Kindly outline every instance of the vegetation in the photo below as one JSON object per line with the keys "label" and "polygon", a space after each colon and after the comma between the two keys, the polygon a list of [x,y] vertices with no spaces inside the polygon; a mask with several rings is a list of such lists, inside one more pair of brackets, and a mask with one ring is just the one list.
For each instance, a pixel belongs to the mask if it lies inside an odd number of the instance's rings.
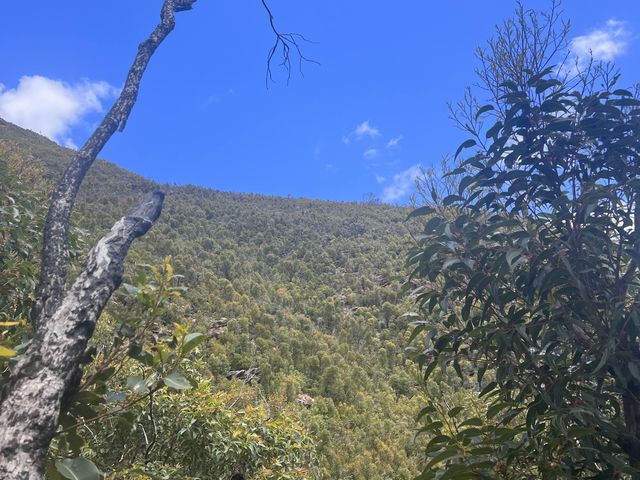
{"label": "vegetation", "polygon": [[456,155],[469,148],[474,152],[447,173],[454,180],[444,198],[434,189],[428,204],[410,213],[413,217],[427,215],[422,237],[411,256],[412,288],[424,319],[418,319],[413,334],[421,339],[414,356],[427,378],[438,367],[445,376],[449,368],[477,393],[443,408],[443,401],[432,400],[421,413],[429,437],[428,462],[421,478],[635,478],[640,474],[640,362],[638,284],[640,233],[635,220],[640,212],[640,130],[640,100],[631,92],[617,86],[618,78],[607,66],[592,64],[574,75],[557,63],[567,30],[547,34],[547,44],[533,41],[535,32],[553,32],[558,17],[541,18],[521,9],[515,21],[507,22],[482,58],[480,78],[489,94],[489,103],[481,106],[470,94],[455,115],[471,138],[459,147]]}
{"label": "vegetation", "polygon": [[[217,468],[233,468],[237,462],[258,478],[297,478],[412,479],[419,471],[420,449],[413,439],[413,421],[423,402],[411,362],[404,360],[407,320],[399,317],[412,306],[398,294],[403,277],[406,231],[403,222],[408,210],[383,205],[322,202],[225,193],[188,186],[164,186],[167,193],[163,214],[154,228],[131,250],[126,282],[138,288],[159,282],[145,264],[153,265],[172,254],[175,286],[186,287],[179,298],[171,298],[145,340],[148,349],[161,340],[171,342],[175,322],[207,336],[180,369],[200,386],[182,394],[169,390],[153,395],[158,439],[145,462],[146,443],[141,425],[148,436],[148,398],[141,401],[125,416],[138,419],[119,427],[132,432],[128,445],[110,443],[114,437],[124,438],[122,431],[107,426],[120,422],[117,418],[78,429],[84,439],[81,454],[118,479],[133,461],[145,474],[196,478],[217,459],[226,459]],[[99,160],[81,188],[73,224],[83,233],[83,245],[90,244],[139,198],[139,192],[158,188],[154,183]],[[45,181],[56,178],[68,161],[69,152],[34,134],[0,121],[0,158],[16,151],[38,170]],[[194,418],[202,418],[194,446],[214,429],[221,434],[219,446],[232,440],[229,434],[239,429],[236,457],[210,455],[195,462],[187,453],[164,460],[172,441],[187,443],[186,433],[169,429],[187,421],[182,408],[194,409]],[[85,379],[113,345],[117,324],[143,321],[140,312],[146,302],[130,287],[119,294],[97,325],[93,362],[85,371]],[[145,377],[154,370],[132,358],[126,368],[105,383],[111,391],[128,393],[127,376]],[[227,372],[259,367],[259,381],[245,384],[241,379],[226,379]],[[298,460],[278,456],[284,442],[301,445]],[[299,395],[308,395],[315,401],[310,409],[295,403]],[[265,419],[267,431],[255,432],[260,419]],[[205,412],[218,408],[219,417],[211,418]],[[196,470],[169,470],[179,464]],[[73,264],[83,264],[83,253]],[[68,455],[58,448],[55,455]],[[175,456],[183,449],[172,449]]]}
{"label": "vegetation", "polygon": [[[5,368],[0,401],[0,474],[6,479],[42,478],[53,442],[70,430],[74,433],[76,425],[60,431],[59,427],[71,411],[69,405],[92,382],[104,383],[110,376],[120,372],[125,363],[111,368],[111,362],[130,357],[156,370],[149,378],[129,377],[127,385],[134,393],[148,396],[151,422],[155,432],[153,413],[153,394],[163,387],[183,390],[191,386],[179,370],[186,353],[205,337],[202,333],[188,333],[185,328],[176,328],[170,342],[160,342],[154,337],[153,352],[145,351],[140,343],[162,310],[164,297],[176,292],[168,285],[173,267],[168,260],[163,263],[160,285],[138,289],[144,300],[152,300],[144,305],[149,320],[117,323],[114,346],[106,352],[98,370],[84,380],[83,366],[91,360],[91,350],[87,350],[99,319],[112,295],[122,284],[125,260],[133,242],[146,234],[160,216],[165,194],[157,190],[147,192],[137,205],[113,224],[109,232],[98,240],[88,254],[86,264],[71,283],[68,276],[71,217],[80,187],[102,149],[116,131],[123,131],[138,96],[141,80],[154,53],[175,27],[177,13],[191,10],[196,0],[163,0],[160,11],[160,20],[145,40],[140,43],[122,88],[114,103],[81,148],[74,152],[48,198],[48,210],[42,226],[41,257],[38,282],[34,292],[9,292],[6,303],[9,308],[22,308],[21,297],[31,295],[29,314],[32,331],[21,352],[2,346],[0,358],[10,358],[13,364]],[[280,32],[275,25],[273,15],[267,3],[262,0],[275,40],[267,58],[267,82],[272,78],[271,63],[279,52],[282,66],[291,74],[291,59],[297,57],[300,69],[303,61],[309,61],[302,53],[298,42],[305,39],[300,34]],[[82,458],[54,463],[57,472],[69,478],[100,475],[94,464]],[[257,375],[258,369],[253,368],[230,374],[234,377],[241,375],[247,383]],[[16,252],[23,256],[29,249],[9,243],[9,254]],[[82,404],[101,403],[107,398],[93,392],[99,398],[83,398]],[[19,321],[2,322],[2,327],[19,327]],[[10,207],[15,224],[20,212],[16,207]],[[5,266],[12,267],[12,259],[8,255],[2,260]],[[145,459],[156,441],[155,434],[145,453]],[[243,467],[234,474],[234,478],[244,478]],[[86,411],[78,424],[86,425]],[[7,195],[3,200],[10,204],[13,199]],[[120,409],[125,410],[135,402],[130,402]],[[92,420],[105,417],[102,413]]]}
{"label": "vegetation", "polygon": [[[99,160],[79,190],[67,253],[74,274],[86,263],[87,249],[146,191],[162,189],[167,195],[162,218],[132,249],[123,286],[102,313],[79,358],[80,366],[66,392],[48,453],[48,479],[355,479],[570,478],[627,479],[640,477],[640,229],[640,95],[618,86],[619,76],[611,66],[572,60],[567,53],[569,31],[554,1],[549,12],[539,14],[520,8],[478,55],[479,90],[471,89],[451,111],[455,122],[469,137],[443,165],[443,172],[428,171],[419,186],[422,204],[412,210],[373,203],[338,203],[219,192],[193,186],[160,185]],[[29,317],[38,304],[36,284],[45,213],[42,205],[74,154],[41,137],[0,120],[0,383],[7,385],[28,348],[39,340]],[[298,46],[276,32],[274,51]]]}

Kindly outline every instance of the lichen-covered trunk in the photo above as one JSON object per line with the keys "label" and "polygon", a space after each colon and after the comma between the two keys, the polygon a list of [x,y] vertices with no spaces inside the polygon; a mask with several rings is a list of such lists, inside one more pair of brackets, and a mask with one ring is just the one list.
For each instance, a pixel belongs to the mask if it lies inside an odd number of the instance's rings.
{"label": "lichen-covered trunk", "polygon": [[67,272],[67,244],[70,218],[79,188],[88,171],[104,146],[117,130],[122,131],[137,99],[141,81],[151,58],[159,46],[174,28],[175,24],[174,12],[190,8],[196,0],[164,0],[161,11],[160,21],[148,38],[139,45],[137,53],[129,70],[123,89],[109,111],[81,149],[77,151],[52,194],[43,233],[42,265],[40,279],[36,292],[36,300],[31,313],[31,320],[35,331],[54,314],[63,298]]}
{"label": "lichen-covered trunk", "polygon": [[33,340],[12,371],[9,380],[0,393],[0,480],[34,480],[43,478],[48,448],[57,428],[63,399],[73,392],[78,378],[80,359],[94,330],[96,321],[114,290],[121,284],[123,263],[132,241],[145,233],[159,216],[164,196],[159,192],[151,193],[133,212],[116,223],[108,234],[97,243],[90,253],[87,265],[69,290],[65,291],[67,276],[67,244],[70,218],[79,188],[85,176],[105,144],[118,129],[123,130],[138,95],[141,80],[153,54],[175,26],[174,12],[190,10],[196,0],[163,0],[160,21],[147,39],[140,44],[121,93],[112,107],[82,148],[75,154],[52,195],[43,234],[42,269],[31,318],[34,330]]}
{"label": "lichen-covered trunk", "polygon": [[34,338],[14,369],[8,384],[4,388],[0,397],[0,479],[5,480],[34,480],[43,478],[49,444],[56,431],[63,397],[71,384],[81,357],[93,333],[96,321],[111,295],[121,282],[123,273],[123,263],[132,241],[147,232],[160,214],[164,196],[159,192],[153,192],[133,211],[115,224],[109,233],[100,240],[90,252],[86,267],[63,298],[59,307],[44,326],[37,331]]}

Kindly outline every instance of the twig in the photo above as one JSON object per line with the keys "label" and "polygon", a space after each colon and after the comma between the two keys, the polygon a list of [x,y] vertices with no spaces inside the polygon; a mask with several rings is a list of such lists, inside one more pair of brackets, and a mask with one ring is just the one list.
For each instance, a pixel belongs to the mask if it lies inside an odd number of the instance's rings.
{"label": "twig", "polygon": [[280,49],[282,59],[278,66],[284,67],[287,72],[287,85],[291,78],[292,67],[291,58],[293,52],[298,60],[298,69],[301,76],[304,76],[302,67],[304,62],[320,65],[320,63],[304,55],[300,46],[300,42],[316,43],[297,33],[280,32],[275,25],[275,22],[273,14],[265,0],[260,0],[269,17],[270,26],[275,36],[275,41],[268,54],[266,75],[265,82],[268,89],[269,83],[274,81],[271,67],[274,57]]}

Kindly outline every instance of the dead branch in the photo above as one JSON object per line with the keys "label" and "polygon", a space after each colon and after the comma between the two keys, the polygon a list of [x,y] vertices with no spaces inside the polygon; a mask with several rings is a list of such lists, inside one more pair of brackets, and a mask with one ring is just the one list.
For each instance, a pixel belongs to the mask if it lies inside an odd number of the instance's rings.
{"label": "dead branch", "polygon": [[267,68],[265,81],[268,89],[269,82],[275,82],[273,78],[273,73],[271,67],[275,56],[279,51],[281,60],[279,66],[284,68],[287,73],[287,85],[291,79],[292,66],[292,56],[297,57],[298,70],[301,76],[304,76],[303,69],[303,63],[307,62],[319,65],[319,62],[309,58],[304,55],[300,46],[301,42],[315,43],[298,33],[280,32],[275,25],[273,13],[265,0],[260,0],[268,15],[270,26],[272,31],[275,36],[275,41],[269,51],[267,59]]}
{"label": "dead branch", "polygon": [[34,330],[38,330],[57,309],[62,298],[66,279],[68,259],[67,245],[70,217],[79,188],[87,172],[106,143],[117,130],[122,131],[137,99],[141,80],[151,58],[158,47],[174,28],[175,24],[174,12],[190,9],[196,0],[165,0],[162,6],[160,22],[148,38],[139,45],[138,50],[120,95],[100,124],[80,150],[76,152],[63,176],[52,195],[43,235],[42,268],[34,306],[31,315]]}
{"label": "dead branch", "polygon": [[67,246],[70,218],[79,188],[87,172],[106,143],[117,130],[123,130],[137,97],[142,77],[154,52],[175,26],[174,12],[191,9],[196,0],[163,0],[159,23],[148,38],[140,44],[123,89],[115,103],[86,143],[74,156],[52,195],[44,229],[41,276],[31,317],[34,328],[34,338],[14,368],[0,395],[0,478],[10,480],[43,478],[49,445],[58,425],[61,408],[65,398],[74,391],[81,377],[79,363],[87,344],[93,333],[96,321],[113,292],[121,283],[126,255],[133,240],[145,234],[160,215],[164,196],[161,192],[152,192],[128,215],[119,220],[106,235],[91,250],[86,267],[65,293],[68,259]]}

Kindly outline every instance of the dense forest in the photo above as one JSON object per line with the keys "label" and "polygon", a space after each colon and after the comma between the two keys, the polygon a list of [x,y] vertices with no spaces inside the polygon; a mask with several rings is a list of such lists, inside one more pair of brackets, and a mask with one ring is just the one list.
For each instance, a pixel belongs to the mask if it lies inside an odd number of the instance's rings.
{"label": "dense forest", "polygon": [[[227,433],[239,422],[248,422],[237,452],[228,454],[229,469],[239,462],[259,466],[271,451],[262,452],[258,437],[252,442],[249,431],[268,417],[281,442],[300,442],[300,457],[294,464],[322,478],[413,478],[418,471],[419,457],[413,438],[416,415],[422,406],[413,365],[404,357],[408,323],[400,316],[412,306],[399,295],[409,235],[404,222],[408,209],[368,203],[337,203],[220,192],[197,187],[162,185],[168,196],[162,217],[154,228],[132,249],[126,281],[132,285],[140,265],[158,265],[169,255],[183,293],[170,309],[168,322],[187,323],[190,330],[202,332],[208,337],[197,351],[191,368],[213,396],[192,407],[204,418],[213,401]],[[74,218],[77,255],[74,263],[82,265],[86,250],[140,194],[155,187],[154,183],[101,160],[92,170],[82,188]],[[39,136],[0,120],[0,156],[22,181],[42,188],[21,192],[40,199],[67,164],[70,152]],[[85,452],[101,469],[114,471],[113,457],[120,457],[123,467],[143,460],[142,453],[132,453],[133,445],[112,445],[107,459],[100,451]],[[193,466],[186,455],[172,458],[170,465],[183,464],[171,474],[206,478],[211,461]],[[168,468],[163,459],[170,444],[163,446],[159,443],[148,457],[160,470]],[[255,380],[227,379],[228,372],[258,368]],[[268,471],[275,468],[267,463],[257,478],[290,478]],[[116,301],[103,317],[117,318],[122,300]],[[193,393],[184,393],[185,400],[171,397],[171,402],[193,401]],[[35,262],[37,247],[33,244],[29,260]],[[113,324],[99,328],[106,335]],[[248,407],[256,418],[246,419]],[[177,421],[170,413],[165,422]],[[231,437],[219,439],[221,446]],[[283,461],[283,470],[292,467]]]}
{"label": "dense forest", "polygon": [[[555,0],[543,13],[519,7],[477,54],[476,82],[450,110],[452,120],[466,138],[439,166],[420,170],[410,208],[369,202],[336,202],[224,192],[188,185],[161,185],[96,157],[114,132],[123,129],[151,55],[175,25],[174,14],[192,9],[195,0],[164,0],[159,25],[141,45],[117,101],[82,149],[68,149],[0,118],[0,474],[12,479],[219,479],[242,480],[331,479],[640,479],[640,96],[640,86],[624,89],[616,65],[591,56],[586,60],[573,56],[569,26]],[[267,65],[282,48],[284,66],[290,68],[292,51],[305,61],[296,34],[281,34],[265,1],[275,39]]]}

